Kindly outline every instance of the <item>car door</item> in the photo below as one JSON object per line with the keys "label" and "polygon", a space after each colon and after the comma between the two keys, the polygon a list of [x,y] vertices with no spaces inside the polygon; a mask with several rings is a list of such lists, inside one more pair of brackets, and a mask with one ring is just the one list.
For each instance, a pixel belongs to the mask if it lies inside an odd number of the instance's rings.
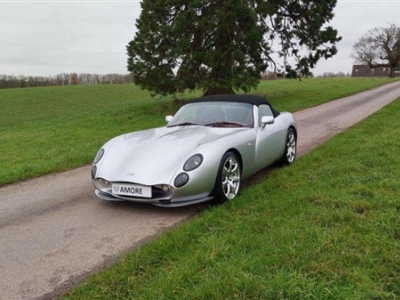
{"label": "car door", "polygon": [[279,117],[275,118],[273,124],[269,124],[265,125],[261,124],[261,118],[264,116],[273,116],[271,109],[268,105],[260,105],[258,108],[258,126],[255,151],[256,151],[256,161],[258,169],[261,169],[270,164],[281,156],[284,145],[286,133],[282,122]]}

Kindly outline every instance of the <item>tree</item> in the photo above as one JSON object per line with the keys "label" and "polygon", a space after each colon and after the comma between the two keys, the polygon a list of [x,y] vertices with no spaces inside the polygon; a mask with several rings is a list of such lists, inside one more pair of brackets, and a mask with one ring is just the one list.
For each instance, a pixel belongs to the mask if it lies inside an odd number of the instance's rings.
{"label": "tree", "polygon": [[308,75],[320,58],[328,58],[338,53],[335,44],[340,38],[332,27],[323,28],[324,24],[333,18],[333,10],[337,0],[314,1],[310,0],[276,0],[270,1],[256,0],[144,0],[141,2],[142,12],[136,23],[137,31],[133,40],[127,45],[128,63],[128,70],[132,72],[135,83],[155,94],[165,95],[186,90],[202,89],[206,94],[231,93],[238,88],[246,92],[258,84],[262,73],[271,65],[275,71],[283,71],[289,74]]}
{"label": "tree", "polygon": [[76,73],[71,73],[70,76],[70,84],[73,85],[77,85],[78,83],[78,74]]}
{"label": "tree", "polygon": [[352,56],[359,62],[368,64],[370,68],[385,67],[389,67],[389,77],[395,77],[395,68],[400,64],[400,28],[394,24],[390,24],[389,28],[376,28],[372,29],[362,36],[358,42],[354,44],[353,48],[355,53]]}

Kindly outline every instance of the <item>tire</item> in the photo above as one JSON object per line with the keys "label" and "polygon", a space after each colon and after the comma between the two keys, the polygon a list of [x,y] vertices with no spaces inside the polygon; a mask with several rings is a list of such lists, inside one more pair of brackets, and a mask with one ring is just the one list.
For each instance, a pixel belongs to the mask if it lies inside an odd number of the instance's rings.
{"label": "tire", "polygon": [[289,128],[287,134],[285,145],[285,149],[280,161],[282,165],[289,165],[293,163],[295,159],[297,150],[297,137],[296,132],[293,128]]}
{"label": "tire", "polygon": [[237,155],[232,152],[228,152],[222,157],[217,176],[213,193],[214,197],[214,202],[218,203],[222,203],[228,200],[231,200],[236,197],[239,192],[240,185],[241,181],[241,168],[240,161],[237,156]]}

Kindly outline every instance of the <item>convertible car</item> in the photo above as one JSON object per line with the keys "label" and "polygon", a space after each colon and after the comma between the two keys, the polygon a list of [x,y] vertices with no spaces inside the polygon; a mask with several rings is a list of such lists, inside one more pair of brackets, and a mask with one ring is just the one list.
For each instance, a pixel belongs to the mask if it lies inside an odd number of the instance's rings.
{"label": "convertible car", "polygon": [[167,126],[125,134],[108,141],[98,152],[94,160],[91,173],[97,196],[103,200],[144,202],[166,207],[177,207],[211,200],[221,202],[235,198],[239,192],[241,181],[273,163],[278,162],[287,165],[294,162],[296,154],[297,130],[295,119],[291,113],[276,111],[266,99],[251,95],[217,95],[195,99],[182,106],[175,115],[166,117]]}

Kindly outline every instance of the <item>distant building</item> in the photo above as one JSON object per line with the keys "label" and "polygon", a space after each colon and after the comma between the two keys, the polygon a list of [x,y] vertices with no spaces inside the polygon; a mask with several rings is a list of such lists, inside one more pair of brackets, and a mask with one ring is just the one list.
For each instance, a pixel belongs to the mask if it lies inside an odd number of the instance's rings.
{"label": "distant building", "polygon": [[[353,65],[351,77],[388,77],[389,75],[390,68],[388,67],[383,67],[371,68],[367,65]],[[400,77],[400,66],[398,66],[395,70],[395,75],[396,77]]]}

